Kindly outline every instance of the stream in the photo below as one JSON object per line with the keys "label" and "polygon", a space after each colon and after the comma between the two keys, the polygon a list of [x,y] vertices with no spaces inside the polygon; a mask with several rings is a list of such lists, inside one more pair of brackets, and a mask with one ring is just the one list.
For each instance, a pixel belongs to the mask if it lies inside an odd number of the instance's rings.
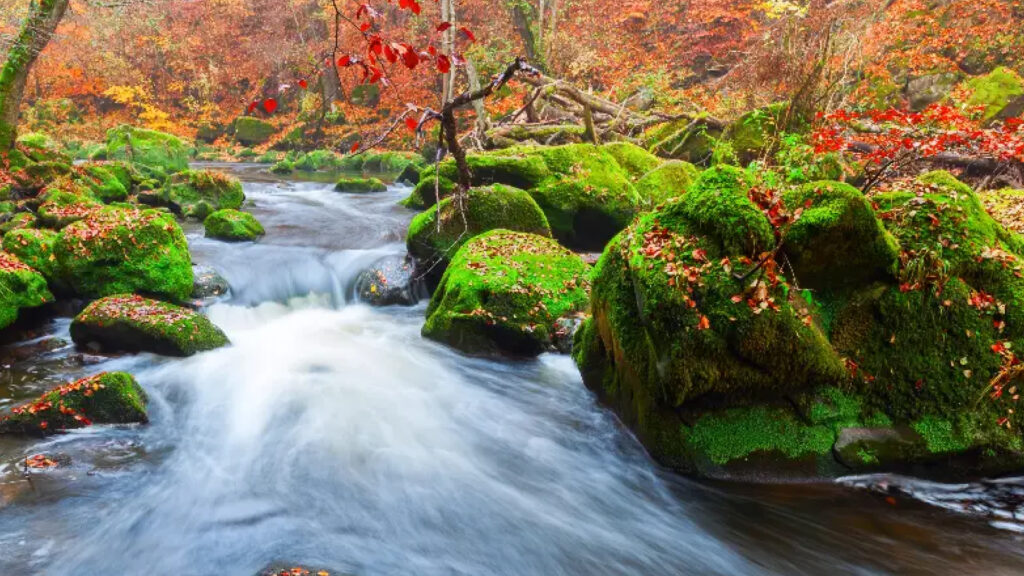
{"label": "stream", "polygon": [[[205,310],[234,345],[183,360],[144,354],[111,358],[82,357],[70,343],[68,318],[55,318],[19,342],[0,347],[0,410],[58,384],[109,369],[133,373],[150,397],[150,425],[122,427],[101,426],[44,439],[0,438],[0,575],[256,575],[271,567],[303,565],[351,575],[487,575],[1024,574],[1024,483],[1014,482],[949,487],[896,478],[850,478],[833,484],[743,485],[692,481],[657,468],[631,436],[585,387],[570,357],[549,354],[531,362],[470,359],[419,336],[426,306],[373,308],[355,302],[353,283],[361,270],[383,256],[404,253],[403,237],[412,212],[394,204],[410,190],[396,185],[383,194],[336,194],[330,184],[272,177],[257,165],[211,165],[242,178],[251,210],[268,230],[256,244],[230,244],[204,239],[201,225],[185,226],[195,262],[213,267],[231,283],[232,293]],[[56,468],[24,474],[24,457],[43,452],[62,463]]]}

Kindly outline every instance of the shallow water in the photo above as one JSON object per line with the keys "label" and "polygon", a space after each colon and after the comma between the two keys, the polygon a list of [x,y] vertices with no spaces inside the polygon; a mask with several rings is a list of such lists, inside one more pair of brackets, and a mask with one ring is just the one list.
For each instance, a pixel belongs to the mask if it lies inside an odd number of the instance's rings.
{"label": "shallow water", "polygon": [[[570,358],[550,355],[526,363],[469,359],[419,337],[424,307],[373,309],[354,302],[352,283],[361,269],[383,255],[403,253],[402,235],[412,213],[395,205],[408,188],[365,196],[334,193],[329,185],[273,179],[252,166],[224,167],[245,179],[250,208],[267,227],[267,237],[258,244],[232,245],[206,240],[196,226],[187,230],[196,262],[213,266],[232,283],[232,294],[206,311],[229,334],[234,346],[183,360],[141,355],[99,360],[78,356],[68,339],[68,319],[56,319],[18,344],[0,348],[0,408],[62,381],[109,369],[132,371],[151,397],[151,424],[141,427],[100,427],[47,439],[0,439],[0,574],[65,575],[257,574],[267,566],[305,564],[356,575],[625,574],[1019,574],[1024,572],[1024,550],[1005,513],[925,504],[947,488],[922,486],[890,501],[877,494],[878,478],[833,485],[749,486],[696,483],[660,470],[585,388]],[[25,476],[17,462],[42,451],[71,463]]]}

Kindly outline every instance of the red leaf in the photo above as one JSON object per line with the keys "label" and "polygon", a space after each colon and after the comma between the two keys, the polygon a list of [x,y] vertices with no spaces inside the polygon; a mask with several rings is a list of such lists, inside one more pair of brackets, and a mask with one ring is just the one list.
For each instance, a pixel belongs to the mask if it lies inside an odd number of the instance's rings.
{"label": "red leaf", "polygon": [[259,105],[258,101],[254,101],[249,104],[247,110],[250,114],[251,113],[256,110],[256,109]]}
{"label": "red leaf", "polygon": [[470,42],[475,42],[476,38],[469,28],[463,26],[459,28],[459,31],[463,33]]}
{"label": "red leaf", "polygon": [[384,45],[383,50],[385,58],[391,63],[397,62],[398,54],[388,45]]}
{"label": "red leaf", "polygon": [[418,123],[416,119],[412,117],[408,117],[404,120],[406,125],[411,132],[416,132],[418,125]]}
{"label": "red leaf", "polygon": [[337,63],[339,67],[348,67],[352,65],[352,61],[350,55],[346,55],[339,58]]}
{"label": "red leaf", "polygon": [[444,21],[437,25],[436,30],[439,32],[444,32],[449,29],[450,29],[452,25],[450,22]]}
{"label": "red leaf", "polygon": [[307,81],[303,79],[304,80],[299,80],[298,85],[303,89],[307,89],[308,87],[308,83]]}
{"label": "red leaf", "polygon": [[350,153],[354,153],[359,150],[361,144],[357,141],[358,142],[353,143],[350,149]]}
{"label": "red leaf", "polygon": [[449,58],[445,55],[442,54],[437,56],[437,64],[438,70],[442,73],[448,73],[451,68],[451,63]]}
{"label": "red leaf", "polygon": [[262,105],[265,111],[269,114],[273,114],[276,109],[278,108],[278,104],[276,100],[272,98],[269,98],[263,101]]}
{"label": "red leaf", "polygon": [[435,47],[433,45],[429,45],[427,49],[427,53],[428,52],[430,56],[435,56],[437,55],[437,51]]}
{"label": "red leaf", "polygon": [[402,46],[403,50],[402,57],[404,65],[410,69],[414,69],[419,63],[419,57],[411,46],[404,44]]}
{"label": "red leaf", "polygon": [[361,32],[365,32],[369,30],[371,26],[371,22],[364,22],[364,23],[360,25],[360,30]]}

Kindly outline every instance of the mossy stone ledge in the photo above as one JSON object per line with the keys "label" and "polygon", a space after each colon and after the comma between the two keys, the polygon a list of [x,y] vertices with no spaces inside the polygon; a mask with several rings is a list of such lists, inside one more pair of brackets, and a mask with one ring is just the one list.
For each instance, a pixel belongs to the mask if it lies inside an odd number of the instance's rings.
{"label": "mossy stone ledge", "polygon": [[532,234],[502,230],[494,230],[475,237],[458,251],[434,294],[427,310],[427,319],[422,331],[425,337],[445,343],[466,353],[475,355],[508,354],[519,356],[530,356],[554,349],[558,319],[585,313],[588,307],[589,269],[582,259],[549,238]]}
{"label": "mossy stone ledge", "polygon": [[164,355],[183,357],[229,345],[228,337],[203,315],[189,309],[131,294],[107,297],[94,301],[72,320],[71,337],[79,347],[90,350],[108,352],[151,352]]}
{"label": "mossy stone ledge", "polygon": [[125,161],[135,165],[155,169],[164,174],[171,174],[187,169],[189,156],[188,150],[184,143],[176,136],[158,131],[143,129],[125,125],[107,131],[106,154],[107,159]]}
{"label": "mossy stone ledge", "polygon": [[380,180],[376,178],[345,177],[338,180],[335,185],[335,191],[341,192],[360,193],[383,192],[387,190],[387,186]]}
{"label": "mossy stone ledge", "polygon": [[187,170],[169,178],[162,193],[161,199],[174,212],[182,217],[195,219],[202,221],[215,211],[226,209],[240,209],[245,199],[241,183],[235,178],[212,170]]}
{"label": "mossy stone ledge", "polygon": [[54,254],[55,247],[58,239],[58,233],[52,230],[28,228],[24,228],[11,231],[4,235],[2,244],[4,251],[17,257],[20,261],[37,271],[46,279],[51,291],[63,292],[62,288],[66,285]]}
{"label": "mossy stone ledge", "polygon": [[265,235],[265,229],[252,214],[231,209],[217,211],[208,216],[204,222],[205,233],[206,237],[229,241],[254,241]]}
{"label": "mossy stone ledge", "polygon": [[148,417],[146,409],[147,396],[131,374],[120,372],[108,372],[99,374],[57,387],[31,402],[12,408],[9,413],[0,419],[0,434],[47,435],[97,424],[115,424],[148,423]]}

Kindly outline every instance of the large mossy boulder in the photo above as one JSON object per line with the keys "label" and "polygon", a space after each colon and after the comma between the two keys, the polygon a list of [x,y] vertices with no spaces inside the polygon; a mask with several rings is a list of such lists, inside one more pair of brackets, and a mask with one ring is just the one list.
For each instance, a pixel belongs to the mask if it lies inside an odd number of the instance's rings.
{"label": "large mossy boulder", "polygon": [[245,197],[241,183],[235,178],[212,170],[186,170],[169,178],[162,193],[162,199],[172,211],[181,216],[202,221],[215,211],[227,209],[239,209],[243,204]]}
{"label": "large mossy boulder", "polygon": [[72,223],[83,219],[102,208],[102,203],[97,200],[88,189],[76,181],[62,178],[51,187],[45,190],[37,199],[40,203],[36,212],[39,221],[43,226],[57,230],[61,229]]}
{"label": "large mossy boulder", "polygon": [[581,258],[549,238],[526,233],[503,230],[494,230],[475,237],[462,247],[454,257],[430,303],[423,331],[424,336],[447,344],[469,354],[485,354],[502,353],[527,356],[553,349],[557,320],[585,312],[588,306],[588,268]]}
{"label": "large mossy boulder", "polygon": [[649,150],[660,157],[680,160],[703,166],[707,164],[711,159],[716,143],[723,133],[722,128],[701,122],[699,118],[694,121],[687,119],[682,119],[653,127],[646,132],[643,138]]}
{"label": "large mossy boulder", "polygon": [[133,292],[154,295],[178,301],[185,301],[191,293],[193,282],[190,256],[184,234],[172,215],[153,210],[108,207],[97,211],[63,229],[58,239],[54,253],[62,273],[76,294],[86,297],[98,297]]}
{"label": "large mossy boulder", "polygon": [[164,355],[183,357],[225,346],[229,343],[225,334],[204,316],[189,309],[131,294],[111,296],[94,301],[77,316],[72,323],[70,331],[73,340],[79,347],[93,351],[116,352],[151,352]]}
{"label": "large mossy boulder", "polygon": [[276,131],[276,129],[273,124],[254,117],[244,116],[236,119],[233,126],[233,130],[234,138],[240,143],[247,146],[256,146],[266,143]]}
{"label": "large mossy boulder", "polygon": [[0,330],[9,326],[16,321],[20,310],[38,307],[53,301],[53,297],[48,288],[46,280],[40,273],[25,264],[15,256],[5,251],[0,251]]}
{"label": "large mossy boulder", "polygon": [[437,282],[460,247],[477,235],[498,228],[550,237],[551,231],[543,212],[529,194],[517,188],[497,184],[492,186],[471,189],[466,197],[464,215],[460,213],[458,203],[450,197],[415,217],[410,224],[407,235],[407,247],[410,255],[417,260],[417,268],[433,285]]}
{"label": "large mossy boulder", "polygon": [[604,151],[608,152],[627,173],[635,180],[650,172],[662,164],[662,160],[648,151],[630,142],[612,142],[600,146]]}
{"label": "large mossy boulder", "polygon": [[125,161],[138,165],[158,170],[165,174],[172,174],[188,168],[188,149],[180,139],[173,135],[161,132],[122,125],[107,132],[107,159]]}
{"label": "large mossy boulder", "polygon": [[744,190],[743,171],[719,166],[704,173],[684,197],[641,217],[609,245],[593,273],[592,317],[578,333],[574,354],[585,380],[634,430],[656,459],[686,472],[735,478],[805,478],[884,470],[951,476],[1007,473],[1024,468],[1024,451],[1015,399],[1021,376],[1014,351],[1024,345],[1024,290],[1019,238],[988,217],[971,189],[945,172],[927,173],[906,191],[881,194],[868,201],[852,188],[831,181],[805,185],[785,193],[785,204],[804,211],[795,222],[781,224],[775,235],[783,241],[780,252],[807,290],[799,290],[775,270],[741,279],[732,267],[752,265],[749,257],[766,251],[772,227]]}
{"label": "large mossy boulder", "polygon": [[415,266],[411,259],[405,256],[393,255],[382,258],[360,273],[356,280],[354,290],[359,301],[373,306],[414,305],[427,293],[415,271]]}
{"label": "large mossy boulder", "polygon": [[698,177],[701,173],[694,165],[688,162],[677,160],[672,160],[660,164],[642,175],[635,184],[640,200],[649,208],[680,197],[684,194]]}
{"label": "large mossy boulder", "polygon": [[835,182],[815,182],[795,188],[784,196],[786,206],[795,210],[803,210],[798,219],[789,226],[785,233],[784,244],[785,253],[796,277],[802,286],[814,289],[835,290],[852,285],[864,285],[873,281],[894,279],[900,253],[898,243],[884,228],[869,200],[858,190],[847,184]]}
{"label": "large mossy boulder", "polygon": [[103,202],[108,203],[125,201],[128,197],[132,184],[130,175],[115,164],[108,166],[100,164],[88,164],[80,167],[80,171],[77,180],[88,188],[94,197]]}
{"label": "large mossy boulder", "polygon": [[796,123],[787,117],[790,112],[788,103],[780,102],[766,107],[751,111],[743,115],[729,125],[724,134],[724,139],[728,141],[739,160],[744,164],[757,159],[771,152],[777,146],[783,131],[789,126]]}
{"label": "large mossy boulder", "polygon": [[252,214],[231,209],[224,209],[212,213],[204,221],[205,237],[229,241],[254,241],[266,234],[264,228]]}
{"label": "large mossy boulder", "polygon": [[0,434],[48,435],[67,430],[82,428],[94,424],[124,424],[149,422],[146,410],[147,395],[130,374],[119,372],[109,372],[82,379],[53,389],[32,402],[14,407],[0,421]]}

